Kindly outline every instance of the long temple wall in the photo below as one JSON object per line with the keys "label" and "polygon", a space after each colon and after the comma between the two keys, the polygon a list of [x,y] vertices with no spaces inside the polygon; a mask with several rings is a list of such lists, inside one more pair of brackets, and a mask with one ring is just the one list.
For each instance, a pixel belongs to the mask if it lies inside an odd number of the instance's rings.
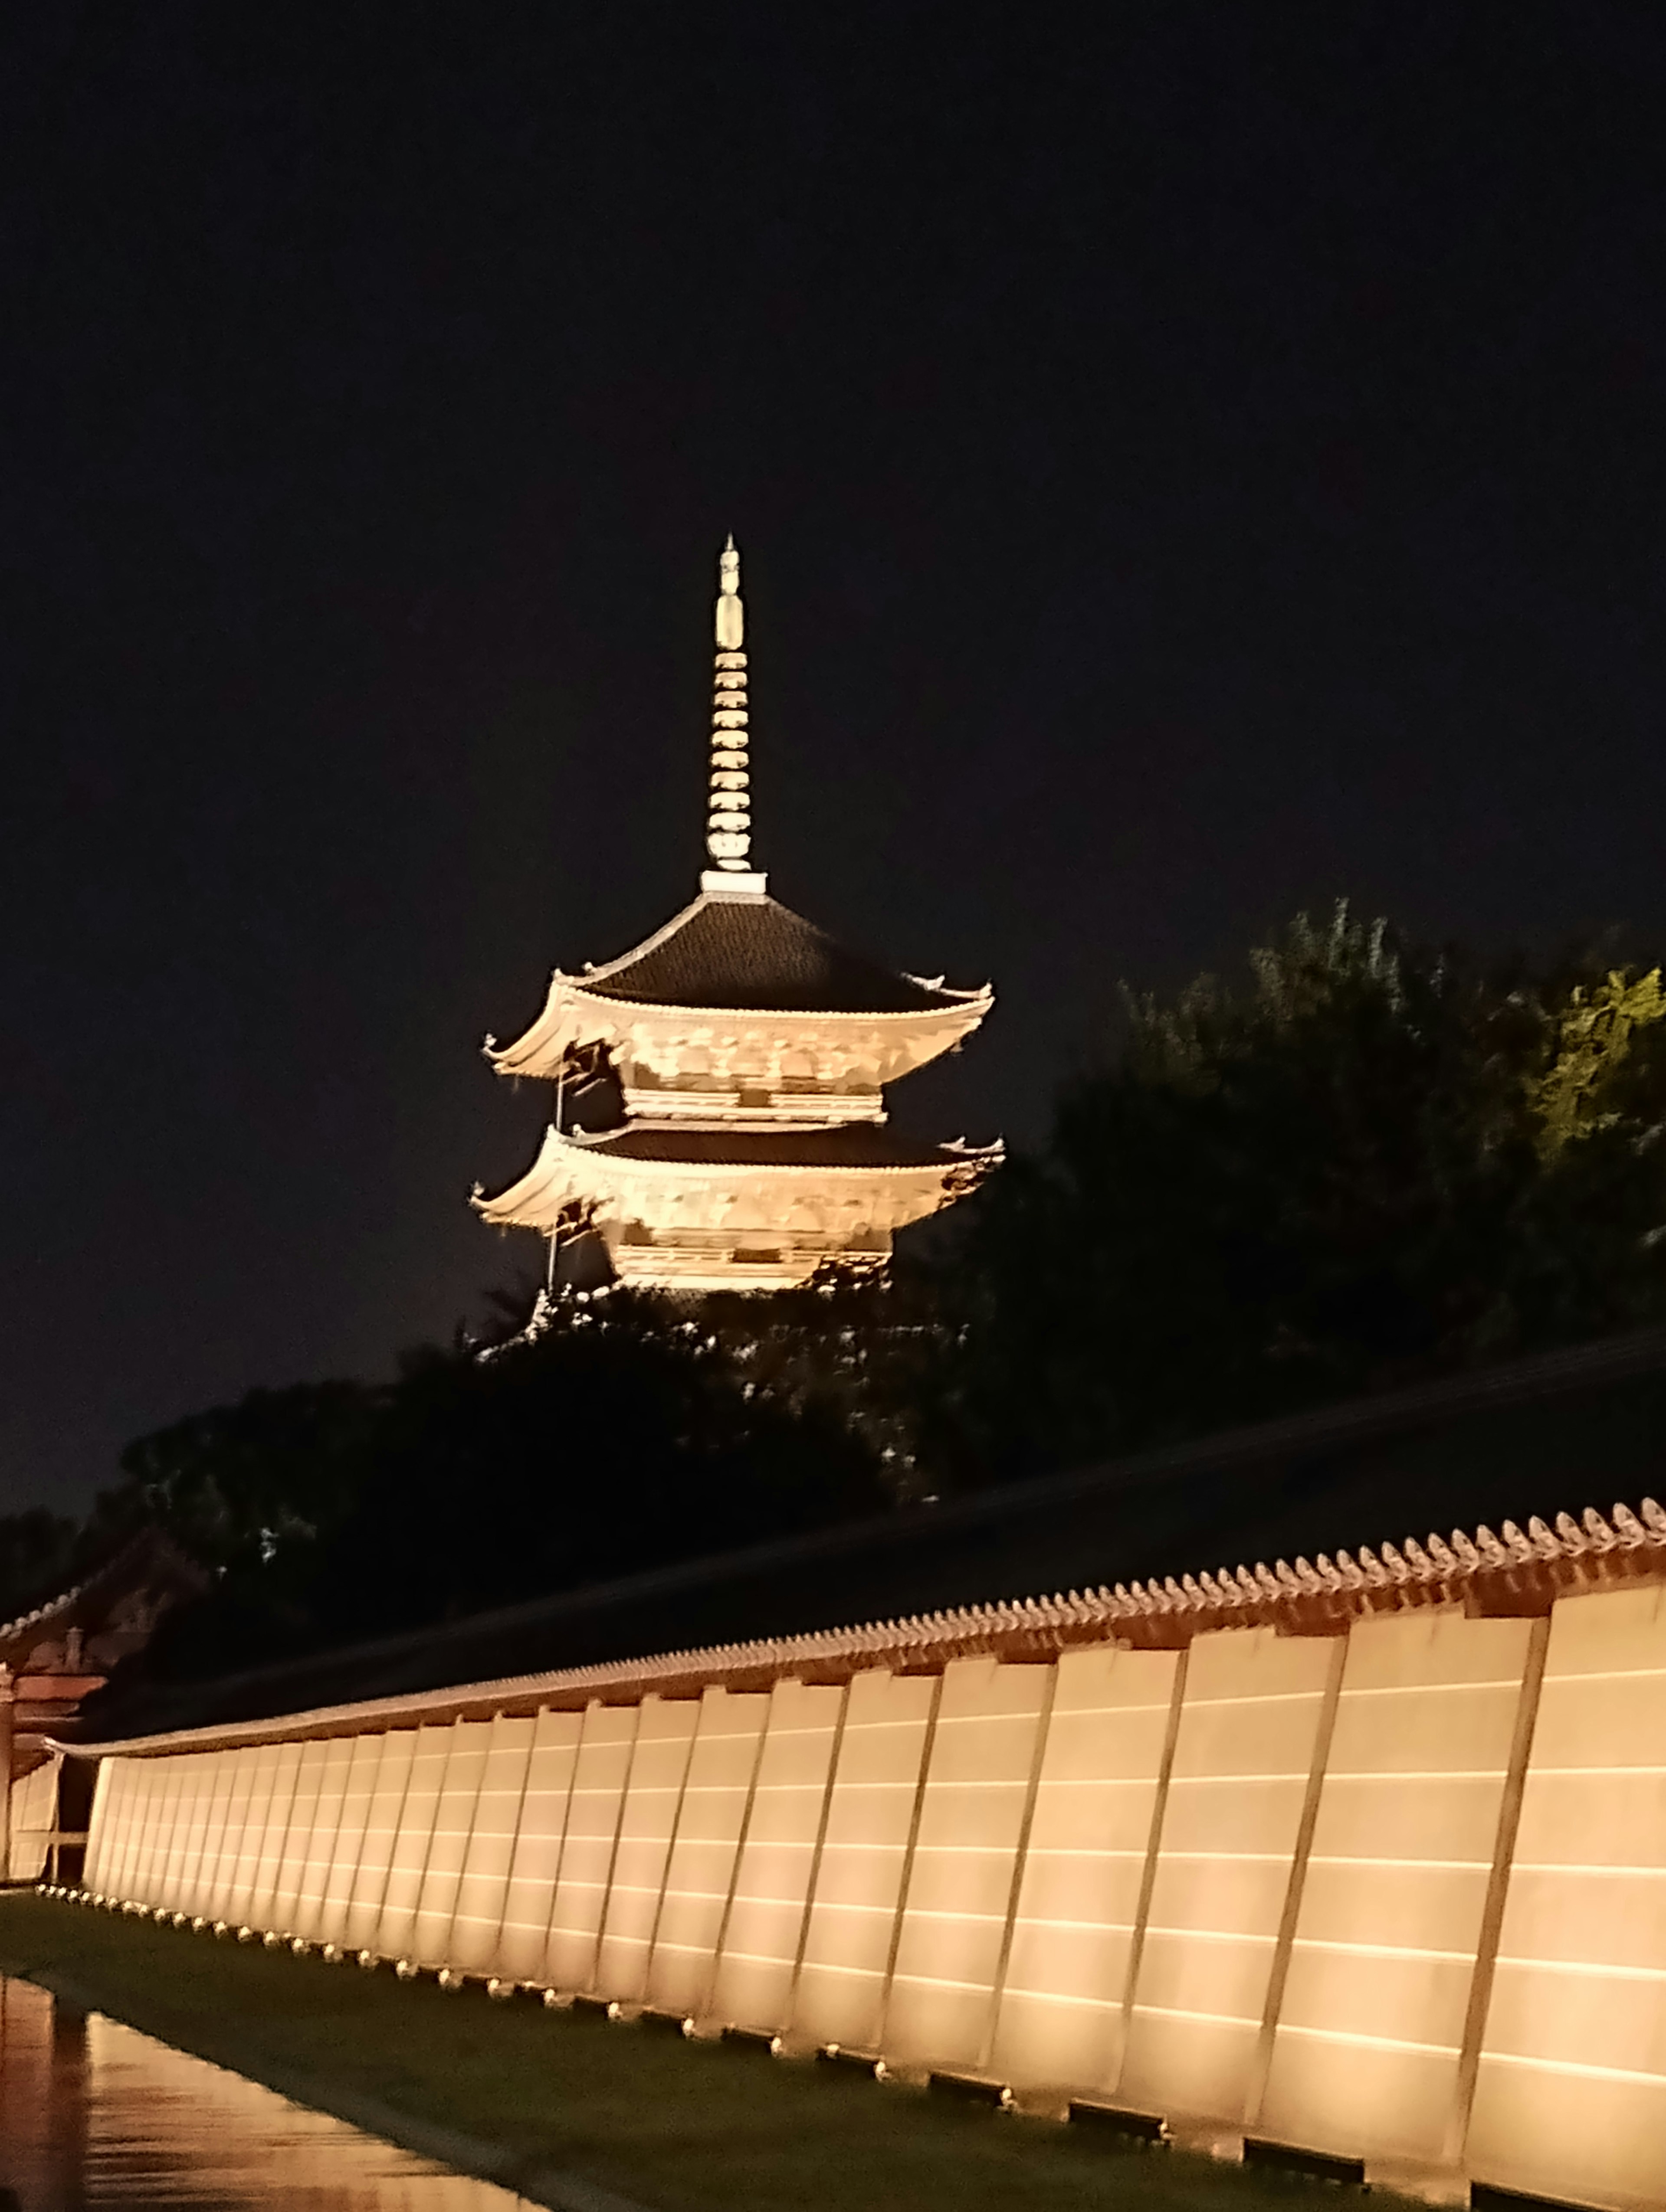
{"label": "long temple wall", "polygon": [[787,2053],[838,2046],[907,2078],[943,2071],[1006,2087],[1018,2106],[1060,2112],[1073,2100],[1165,2118],[1176,2136],[1232,2155],[1245,2136],[1362,2162],[1371,2177],[1450,2201],[1472,2181],[1624,2212],[1666,2201],[1666,1583],[1652,1580],[1562,1597],[1537,1618],[1480,1618],[1447,1603],[1379,1612],[1328,1634],[1220,1626],[1170,1650],[1089,1642],[1034,1661],[970,1655],[924,1668],[861,1665],[844,1680],[600,1694],[567,1707],[101,1759],[84,1885],[108,1899],[307,1944],[685,2017],[701,2035],[730,2027],[778,2037]]}

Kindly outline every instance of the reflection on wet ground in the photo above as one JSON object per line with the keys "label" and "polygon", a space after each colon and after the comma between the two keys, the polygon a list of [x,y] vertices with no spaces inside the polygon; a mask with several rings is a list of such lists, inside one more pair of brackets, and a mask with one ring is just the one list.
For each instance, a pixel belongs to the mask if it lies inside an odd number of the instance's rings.
{"label": "reflection on wet ground", "polygon": [[96,2014],[82,2014],[30,1983],[0,1977],[0,2212],[81,2212],[81,2208],[187,2209],[273,2208],[273,2212],[510,2212],[526,2200],[399,2150],[338,2120],[302,2108],[252,2081],[179,2051]]}

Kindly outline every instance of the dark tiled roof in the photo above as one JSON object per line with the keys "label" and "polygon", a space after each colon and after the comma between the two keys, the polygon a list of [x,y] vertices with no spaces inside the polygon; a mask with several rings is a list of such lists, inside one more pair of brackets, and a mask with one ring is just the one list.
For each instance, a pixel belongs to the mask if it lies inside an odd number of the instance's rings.
{"label": "dark tiled roof", "polygon": [[957,994],[928,987],[843,947],[824,932],[772,899],[702,896],[641,947],[578,980],[606,998],[642,1004],[753,1011],[862,1012],[906,1012],[954,1006]]}
{"label": "dark tiled roof", "polygon": [[1666,1331],[1657,1328],[1142,1455],[1115,1464],[1000,1489],[654,1573],[212,1683],[120,1682],[100,1695],[92,1729],[109,1739],[249,1719],[326,1705],[1081,1588],[1320,1553],[1539,1515],[1660,1494],[1666,1483]]}
{"label": "dark tiled roof", "polygon": [[714,1129],[628,1126],[587,1145],[586,1149],[613,1158],[704,1165],[878,1168],[934,1167],[952,1165],[960,1156],[934,1146],[911,1145],[891,1136],[883,1126],[859,1121],[830,1128],[749,1128],[744,1125]]}

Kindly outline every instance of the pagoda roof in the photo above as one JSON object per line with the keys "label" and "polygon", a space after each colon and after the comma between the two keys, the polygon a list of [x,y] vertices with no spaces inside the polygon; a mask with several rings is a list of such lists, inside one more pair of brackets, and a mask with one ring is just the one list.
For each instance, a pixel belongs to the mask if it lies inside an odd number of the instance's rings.
{"label": "pagoda roof", "polygon": [[821,1127],[762,1127],[743,1124],[714,1127],[631,1126],[577,1139],[590,1154],[637,1162],[698,1166],[766,1167],[865,1170],[934,1168],[976,1155],[953,1146],[907,1142],[872,1121]]}
{"label": "pagoda roof", "polygon": [[961,1140],[939,1145],[908,1143],[872,1121],[818,1127],[695,1126],[625,1126],[592,1136],[548,1127],[534,1162],[514,1184],[490,1196],[477,1188],[471,1203],[486,1220],[498,1224],[545,1225],[550,1212],[575,1195],[599,1195],[626,1182],[676,1181],[680,1174],[730,1170],[745,1173],[834,1174],[868,1180],[878,1175],[936,1180],[952,1176],[969,1188],[1000,1161],[1002,1146],[974,1147]]}
{"label": "pagoda roof", "polygon": [[898,971],[843,946],[824,931],[769,896],[703,893],[631,952],[567,980],[575,989],[610,1000],[657,1006],[733,1011],[897,1014],[956,1008],[986,997],[982,990],[960,991]]}

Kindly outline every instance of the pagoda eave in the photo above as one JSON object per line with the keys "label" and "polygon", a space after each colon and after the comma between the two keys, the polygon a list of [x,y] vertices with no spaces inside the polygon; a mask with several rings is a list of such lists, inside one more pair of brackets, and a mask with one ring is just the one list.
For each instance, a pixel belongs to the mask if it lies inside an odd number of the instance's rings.
{"label": "pagoda eave", "polygon": [[945,1146],[924,1158],[889,1163],[630,1157],[550,1127],[526,1174],[495,1196],[477,1191],[471,1202],[487,1224],[556,1233],[580,1214],[608,1223],[662,1224],[678,1219],[716,1230],[755,1193],[770,1212],[855,1216],[890,1231],[923,1218],[973,1188],[1001,1160],[1002,1146]]}
{"label": "pagoda eave", "polygon": [[822,1045],[848,1055],[859,1054],[868,1040],[880,1083],[897,1079],[957,1046],[983,1021],[994,1002],[989,986],[946,997],[944,1004],[927,1009],[873,1012],[679,1006],[613,999],[557,970],[540,1017],[515,1042],[502,1047],[488,1039],[484,1054],[496,1074],[555,1082],[568,1053],[600,1042],[627,1063],[674,1066],[679,1049],[751,1044],[791,1052]]}

